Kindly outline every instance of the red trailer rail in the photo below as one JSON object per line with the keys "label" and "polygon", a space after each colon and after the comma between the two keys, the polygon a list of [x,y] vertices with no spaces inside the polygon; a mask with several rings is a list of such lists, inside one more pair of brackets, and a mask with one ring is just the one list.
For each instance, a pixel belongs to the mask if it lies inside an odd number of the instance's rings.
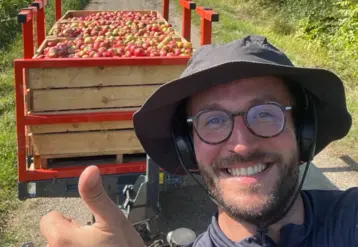
{"label": "red trailer rail", "polygon": [[201,6],[197,6],[196,9],[196,13],[201,17],[200,36],[200,45],[204,45],[211,44],[212,30],[212,22],[218,22],[219,20],[219,14],[216,12],[212,11],[212,9]]}

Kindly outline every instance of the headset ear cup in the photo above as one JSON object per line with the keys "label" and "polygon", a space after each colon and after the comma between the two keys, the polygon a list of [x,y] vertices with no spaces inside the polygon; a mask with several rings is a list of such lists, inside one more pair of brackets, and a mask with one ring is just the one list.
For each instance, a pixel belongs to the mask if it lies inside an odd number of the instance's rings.
{"label": "headset ear cup", "polygon": [[182,160],[184,164],[187,169],[197,169],[195,154],[194,147],[193,149],[192,139],[189,131],[188,126],[183,120],[184,119],[185,121],[185,117],[182,117],[182,115],[178,114],[174,117],[173,131],[174,137],[174,143],[177,147],[178,151],[178,155],[180,155]]}
{"label": "headset ear cup", "polygon": [[315,105],[309,93],[306,92],[305,94],[307,98],[306,99],[307,106],[306,109],[302,123],[300,126],[298,137],[300,152],[300,160],[305,163],[312,161],[315,152],[316,134],[317,119],[316,116]]}

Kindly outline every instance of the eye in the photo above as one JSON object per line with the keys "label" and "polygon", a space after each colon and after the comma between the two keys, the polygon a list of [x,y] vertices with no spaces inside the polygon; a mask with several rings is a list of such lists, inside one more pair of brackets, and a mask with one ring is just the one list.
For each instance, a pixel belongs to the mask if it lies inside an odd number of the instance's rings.
{"label": "eye", "polygon": [[260,112],[258,115],[259,118],[262,118],[275,117],[272,113],[271,115],[271,112]]}
{"label": "eye", "polygon": [[222,117],[210,117],[212,118],[208,118],[206,122],[206,125],[213,124],[221,124],[227,122],[227,119],[226,119]]}

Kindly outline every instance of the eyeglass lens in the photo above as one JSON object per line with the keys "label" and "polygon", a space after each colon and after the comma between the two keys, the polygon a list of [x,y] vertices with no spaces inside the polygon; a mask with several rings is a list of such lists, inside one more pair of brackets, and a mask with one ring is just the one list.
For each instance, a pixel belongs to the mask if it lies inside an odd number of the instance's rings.
{"label": "eyeglass lens", "polygon": [[[272,104],[264,104],[255,106],[249,109],[245,116],[245,122],[248,128],[255,134],[259,136],[266,137],[273,136],[279,133],[282,129],[284,125],[284,113],[278,105]],[[217,110],[210,111],[205,111],[197,117],[195,124],[197,130],[202,139],[209,142],[219,142],[227,138],[231,134],[234,122],[232,116],[228,112]]]}

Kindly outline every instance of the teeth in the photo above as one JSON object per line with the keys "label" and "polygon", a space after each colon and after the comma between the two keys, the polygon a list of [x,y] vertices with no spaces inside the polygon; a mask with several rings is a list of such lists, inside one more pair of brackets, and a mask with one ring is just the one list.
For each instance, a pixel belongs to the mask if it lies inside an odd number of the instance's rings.
{"label": "teeth", "polygon": [[229,168],[228,171],[232,176],[248,176],[256,174],[263,171],[265,168],[266,170],[266,166],[267,165],[259,163],[261,164],[255,164],[257,165],[246,168]]}

